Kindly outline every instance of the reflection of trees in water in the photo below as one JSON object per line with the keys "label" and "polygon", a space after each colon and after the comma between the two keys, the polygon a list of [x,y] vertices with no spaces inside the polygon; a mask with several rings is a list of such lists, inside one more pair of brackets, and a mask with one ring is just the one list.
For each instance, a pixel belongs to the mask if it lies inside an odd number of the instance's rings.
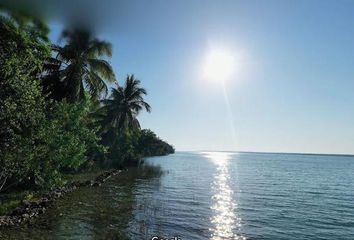
{"label": "reflection of trees in water", "polygon": [[[128,170],[120,175],[111,179],[100,187],[84,187],[66,195],[44,214],[33,222],[30,226],[23,225],[19,227],[9,228],[1,232],[0,236],[6,239],[67,239],[71,237],[79,239],[117,239],[122,240],[131,238],[130,232],[138,228],[141,232],[138,236],[143,236],[147,226],[142,222],[135,221],[134,216],[135,210],[143,207],[141,203],[137,203],[137,198],[136,194],[140,194],[139,188],[153,184],[159,184],[159,178],[162,173],[161,169],[156,166],[146,165],[142,167]],[[136,238],[141,240],[141,237]]]}
{"label": "reflection of trees in water", "polygon": [[[157,182],[158,177],[163,173],[159,167],[146,165],[138,169],[133,168],[119,176],[105,183],[102,187],[96,188],[88,188],[89,191],[76,194],[77,199],[70,199],[74,204],[79,206],[73,208],[68,214],[74,216],[59,218],[57,223],[59,228],[60,235],[68,229],[62,229],[70,224],[73,231],[66,236],[81,236],[90,239],[128,239],[131,225],[130,224],[133,220],[134,210],[140,207],[136,200],[136,195],[141,185],[146,185],[151,184],[151,181]],[[133,225],[137,227],[144,231],[144,223],[140,223],[139,226]],[[74,222],[73,219],[77,219],[77,223]]]}

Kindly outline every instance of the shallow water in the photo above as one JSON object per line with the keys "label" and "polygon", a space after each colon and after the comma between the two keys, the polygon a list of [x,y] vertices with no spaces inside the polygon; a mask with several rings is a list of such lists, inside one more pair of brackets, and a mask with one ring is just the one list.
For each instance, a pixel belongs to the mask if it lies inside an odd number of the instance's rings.
{"label": "shallow water", "polygon": [[206,152],[178,153],[164,157],[149,158],[147,162],[151,165],[160,166],[164,173],[161,177],[158,169],[148,167],[144,170],[132,170],[118,177],[111,179],[100,188],[82,188],[67,195],[31,225],[7,229],[0,229],[0,239],[150,239],[155,235],[170,237],[177,236],[181,239],[294,239],[354,239],[354,157],[335,156],[245,153]]}

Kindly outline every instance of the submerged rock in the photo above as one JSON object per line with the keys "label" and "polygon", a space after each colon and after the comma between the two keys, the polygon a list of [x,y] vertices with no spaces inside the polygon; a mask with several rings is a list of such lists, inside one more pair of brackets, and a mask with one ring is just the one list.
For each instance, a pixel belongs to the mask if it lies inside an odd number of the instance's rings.
{"label": "submerged rock", "polygon": [[95,180],[89,180],[84,182],[80,182],[76,181],[71,183],[66,186],[60,188],[56,188],[51,192],[49,194],[43,195],[43,197],[38,200],[31,202],[27,200],[23,200],[19,206],[12,211],[9,215],[5,216],[0,216],[0,227],[7,226],[11,226],[30,221],[30,219],[36,217],[41,214],[45,212],[48,207],[52,205],[55,199],[61,198],[64,194],[72,191],[82,186],[100,186],[112,176],[114,176],[121,172],[121,170],[113,170],[111,171],[107,171],[95,178]]}

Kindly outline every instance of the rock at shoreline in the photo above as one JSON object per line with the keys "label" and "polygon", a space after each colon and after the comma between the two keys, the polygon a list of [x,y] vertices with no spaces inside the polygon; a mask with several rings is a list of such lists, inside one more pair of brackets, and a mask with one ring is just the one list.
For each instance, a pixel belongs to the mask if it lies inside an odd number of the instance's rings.
{"label": "rock at shoreline", "polygon": [[5,216],[0,216],[0,227],[5,226],[11,226],[26,222],[28,222],[31,218],[36,217],[46,211],[46,209],[52,205],[55,199],[61,198],[64,194],[72,191],[82,186],[100,186],[112,176],[114,176],[121,172],[121,170],[113,170],[111,171],[107,171],[95,178],[95,180],[90,180],[83,182],[76,181],[71,183],[66,186],[54,189],[53,191],[45,195],[37,201],[31,202],[27,200],[23,200],[19,206],[12,211],[9,215]]}

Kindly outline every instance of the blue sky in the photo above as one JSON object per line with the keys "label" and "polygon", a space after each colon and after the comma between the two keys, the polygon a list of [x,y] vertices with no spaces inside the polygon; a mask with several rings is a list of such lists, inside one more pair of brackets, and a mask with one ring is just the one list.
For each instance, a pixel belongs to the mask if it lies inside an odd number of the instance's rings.
{"label": "blue sky", "polygon": [[[93,11],[90,18],[100,38],[110,41],[115,49],[111,62],[121,84],[127,73],[134,73],[148,91],[147,101],[152,105],[152,113],[139,116],[142,126],[153,130],[162,138],[173,144],[177,150],[230,150],[253,151],[334,153],[354,153],[354,1],[341,0],[301,1],[290,0],[286,1],[181,1],[109,1],[104,5],[96,5],[88,10]],[[206,80],[201,72],[206,57],[211,46],[216,46],[227,50],[237,57],[237,70],[225,86],[230,107],[228,109],[221,85]],[[51,20],[51,40],[56,41],[65,23],[60,17]],[[67,11],[73,15],[85,10],[73,7]]]}

